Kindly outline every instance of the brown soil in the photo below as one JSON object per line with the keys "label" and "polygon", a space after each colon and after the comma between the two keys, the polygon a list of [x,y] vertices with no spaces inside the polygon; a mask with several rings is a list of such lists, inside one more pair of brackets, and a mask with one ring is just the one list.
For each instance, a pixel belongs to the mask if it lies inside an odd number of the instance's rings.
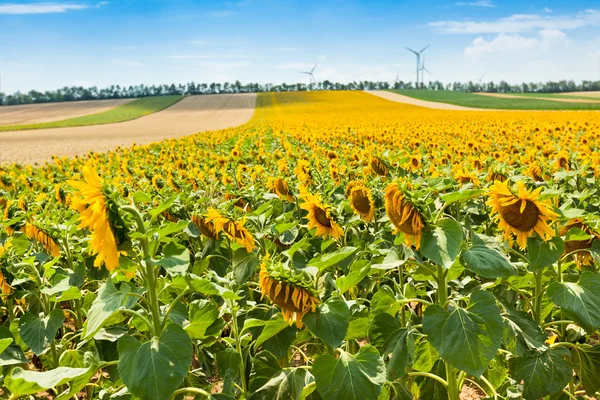
{"label": "brown soil", "polygon": [[136,99],[112,99],[110,100],[102,100],[80,101],[54,103],[5,106],[0,107],[0,126],[5,125],[18,125],[39,123],[56,121],[76,117],[103,112],[130,102]]}
{"label": "brown soil", "polygon": [[375,90],[376,91],[367,91],[367,93],[392,101],[413,105],[433,109],[449,110],[468,111],[498,111],[496,110],[465,107],[451,104],[427,101],[413,98],[395,93],[392,92]]}
{"label": "brown soil", "polygon": [[584,91],[580,92],[570,92],[560,93],[560,95],[572,95],[577,96],[590,97],[600,99],[600,91],[588,91],[582,92]]}
{"label": "brown soil", "polygon": [[[555,97],[532,97],[529,99],[543,100],[560,102],[571,103],[600,103],[600,100],[596,100],[592,99],[589,100],[581,99],[559,98]],[[529,98],[525,97],[511,94],[499,93],[488,93],[478,92],[474,94],[485,96],[502,98],[519,99]]]}
{"label": "brown soil", "polygon": [[487,398],[487,395],[478,388],[474,386],[468,385],[464,385],[462,388],[460,395],[460,400],[479,400],[485,398]]}
{"label": "brown soil", "polygon": [[61,157],[66,156],[83,155],[89,152],[104,152],[119,147],[126,147],[134,144],[146,144],[169,138],[175,138],[204,131],[223,129],[245,123],[253,116],[256,99],[256,94],[226,94],[187,97],[165,110],[134,120],[116,124],[22,131],[0,132],[0,164],[15,162],[29,164],[51,160],[53,155]]}

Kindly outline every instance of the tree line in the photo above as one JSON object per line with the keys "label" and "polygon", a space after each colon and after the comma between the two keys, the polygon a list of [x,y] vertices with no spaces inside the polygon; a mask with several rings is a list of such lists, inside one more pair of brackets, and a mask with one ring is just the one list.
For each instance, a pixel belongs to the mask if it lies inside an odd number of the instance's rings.
{"label": "tree line", "polygon": [[439,81],[431,81],[418,87],[412,82],[397,81],[393,82],[373,81],[363,81],[346,83],[332,82],[327,80],[310,85],[304,83],[286,84],[267,84],[251,83],[243,84],[239,81],[231,83],[198,83],[192,82],[185,84],[141,85],[124,86],[116,85],[100,89],[95,86],[87,88],[75,86],[42,92],[33,90],[26,93],[17,92],[9,95],[0,92],[0,105],[12,105],[89,100],[131,98],[168,95],[198,95],[228,93],[283,92],[294,91],[319,90],[365,90],[410,89],[442,90],[470,92],[513,93],[553,93],[583,91],[600,91],[600,81],[583,81],[578,84],[574,81],[561,80],[557,82],[533,83],[523,83],[519,85],[512,85],[503,80],[498,83],[491,82],[474,82],[470,81],[466,83],[456,82],[445,84]]}

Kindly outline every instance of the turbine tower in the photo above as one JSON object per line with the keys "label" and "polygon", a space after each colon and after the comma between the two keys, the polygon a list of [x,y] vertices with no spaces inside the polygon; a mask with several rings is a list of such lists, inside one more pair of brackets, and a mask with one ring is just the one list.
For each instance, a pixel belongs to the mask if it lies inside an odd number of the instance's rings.
{"label": "turbine tower", "polygon": [[301,73],[309,75],[309,88],[314,84],[316,84],[316,80],[313,74],[318,64],[318,61],[313,68],[309,71],[299,71],[299,73]]}
{"label": "turbine tower", "polygon": [[405,48],[410,51],[416,55],[416,66],[417,88],[419,88],[420,87],[419,82],[422,75],[421,62],[421,54],[431,45],[428,45],[422,49],[418,52],[410,48],[406,47]]}
{"label": "turbine tower", "polygon": [[425,67],[425,58],[423,55],[423,59],[421,67],[421,75],[422,83],[424,83],[423,72],[424,71],[425,71],[432,76],[434,75]]}

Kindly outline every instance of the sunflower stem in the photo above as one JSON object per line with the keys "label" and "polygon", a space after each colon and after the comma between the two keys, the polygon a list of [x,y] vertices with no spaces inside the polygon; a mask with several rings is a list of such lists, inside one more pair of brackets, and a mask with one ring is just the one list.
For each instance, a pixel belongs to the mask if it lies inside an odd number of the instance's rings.
{"label": "sunflower stem", "polygon": [[237,320],[237,305],[233,301],[229,301],[229,306],[231,310],[232,316],[232,334],[233,332],[236,348],[236,350],[240,356],[242,361],[240,364],[240,378],[242,385],[243,398],[246,398],[248,393],[247,389],[245,369],[245,361],[244,356],[241,345],[241,341],[239,337],[239,332]]}
{"label": "sunflower stem", "polygon": [[535,283],[534,306],[535,306],[534,315],[535,320],[540,326],[542,323],[542,296],[543,292],[542,283],[542,273],[539,271],[534,271]]}
{"label": "sunflower stem", "polygon": [[[445,360],[445,364],[448,399],[451,400],[459,400],[459,388],[455,369]],[[438,283],[438,305],[445,308],[448,301],[447,274],[442,266],[438,265],[437,267]]]}

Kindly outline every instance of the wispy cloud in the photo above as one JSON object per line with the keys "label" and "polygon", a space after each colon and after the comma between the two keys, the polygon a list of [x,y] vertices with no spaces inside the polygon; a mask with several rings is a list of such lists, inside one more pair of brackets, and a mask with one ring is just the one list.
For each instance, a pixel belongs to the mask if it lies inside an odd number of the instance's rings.
{"label": "wispy cloud", "polygon": [[507,34],[501,33],[494,38],[489,40],[479,37],[474,40],[471,45],[464,49],[465,56],[476,57],[486,54],[517,53],[525,51],[529,52],[537,50],[554,50],[568,46],[570,42],[565,33],[556,29],[540,30],[538,37],[527,37],[517,34]]}
{"label": "wispy cloud", "polygon": [[574,29],[592,25],[600,25],[600,10],[589,9],[574,15],[551,16],[547,15],[542,16],[535,14],[516,14],[508,17],[490,21],[438,21],[429,23],[430,26],[437,29],[440,33],[459,34],[479,34],[502,33],[517,33],[543,29],[559,29],[563,30]]}
{"label": "wispy cloud", "polygon": [[490,0],[477,0],[479,1],[465,2],[456,2],[455,5],[458,6],[465,6],[480,7],[484,7],[493,8],[498,7]]}
{"label": "wispy cloud", "polygon": [[213,11],[208,13],[209,16],[219,18],[225,18],[234,15],[234,12],[229,10],[222,10],[220,11]]}
{"label": "wispy cloud", "polygon": [[[8,14],[15,15],[34,14],[63,13],[69,11],[81,10],[89,8],[87,4],[67,3],[45,2],[39,2],[41,3],[20,4],[12,3],[0,4],[0,14]],[[100,2],[103,3],[109,3],[105,2]]]}

